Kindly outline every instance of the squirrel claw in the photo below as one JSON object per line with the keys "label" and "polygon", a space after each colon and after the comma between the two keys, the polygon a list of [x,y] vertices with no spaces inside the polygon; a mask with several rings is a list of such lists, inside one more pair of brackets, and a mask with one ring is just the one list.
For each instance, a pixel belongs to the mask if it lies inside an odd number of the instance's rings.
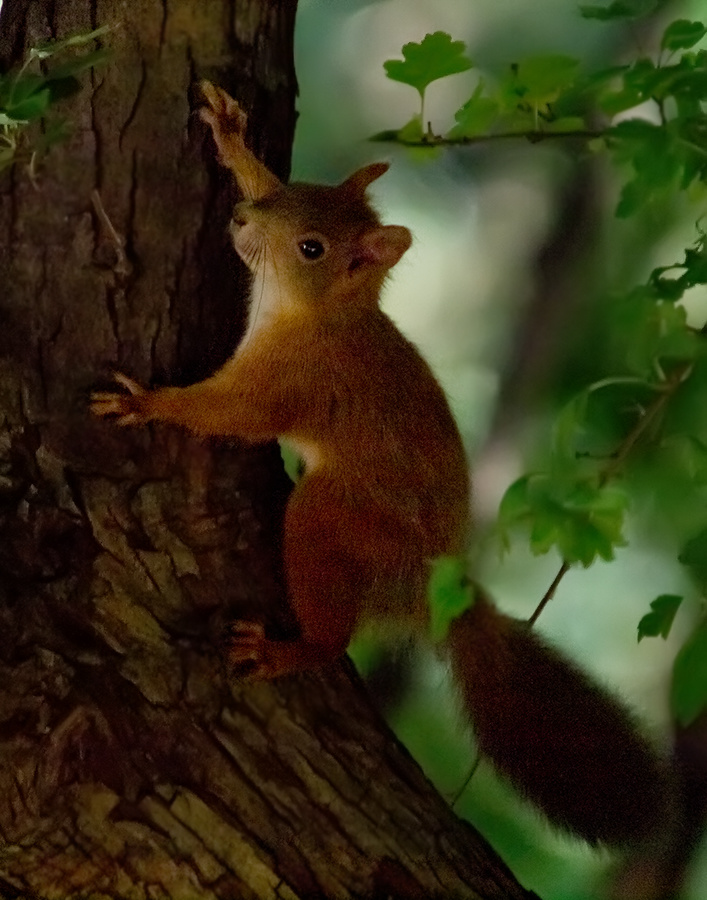
{"label": "squirrel claw", "polygon": [[247,116],[240,106],[227,92],[207,81],[201,81],[199,86],[205,105],[201,106],[198,111],[200,118],[210,126],[215,134],[223,132],[234,133],[244,136],[247,123]]}
{"label": "squirrel claw", "polygon": [[124,426],[136,425],[144,422],[145,418],[141,411],[141,400],[149,392],[137,382],[120,372],[113,372],[114,381],[129,392],[99,391],[92,392],[90,400],[90,412],[98,417],[116,416],[117,425]]}
{"label": "squirrel claw", "polygon": [[132,396],[141,396],[148,392],[140,384],[124,374],[118,371],[114,371],[112,374],[115,381],[127,389]]}
{"label": "squirrel claw", "polygon": [[231,97],[224,89],[215,85],[207,80],[202,80],[199,84],[200,91],[205,103],[205,108],[209,108],[216,114],[221,116],[226,115],[232,116],[236,115],[242,119],[246,118],[245,114],[236,100]]}
{"label": "squirrel claw", "polygon": [[229,664],[234,668],[243,669],[244,673],[252,677],[258,677],[260,670],[264,670],[264,655],[266,639],[264,626],[260,622],[248,620],[237,620],[230,624],[226,641],[226,647]]}

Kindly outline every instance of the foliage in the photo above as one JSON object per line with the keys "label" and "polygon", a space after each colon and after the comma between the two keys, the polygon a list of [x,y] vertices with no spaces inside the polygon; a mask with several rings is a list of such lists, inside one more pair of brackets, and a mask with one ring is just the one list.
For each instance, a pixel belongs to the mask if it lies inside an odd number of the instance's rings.
{"label": "foliage", "polygon": [[580,6],[580,12],[586,18],[592,18],[604,21],[627,18],[637,18],[655,11],[660,4],[657,0],[615,0],[607,6],[600,6],[594,5]]}
{"label": "foliage", "polygon": [[[514,61],[494,83],[480,76],[470,97],[455,114],[455,124],[442,136],[425,129],[423,112],[417,113],[401,129],[381,132],[376,138],[429,147],[524,137],[532,141],[574,138],[590,139],[593,152],[609,151],[618,165],[629,173],[619,199],[617,214],[625,218],[662,196],[707,181],[707,120],[701,105],[707,98],[707,50],[690,51],[707,33],[704,23],[679,20],[670,23],[663,32],[657,59],[642,56],[631,63],[584,74],[580,60],[566,54],[546,53]],[[413,86],[423,98],[425,88],[434,80],[473,68],[464,53],[464,44],[438,31],[417,44],[406,44],[403,49],[404,61],[388,60],[384,65],[388,77]],[[583,7],[584,16],[603,19],[640,15],[657,4],[619,2],[606,7]],[[614,123],[614,117],[649,101],[654,106],[654,117],[648,120],[644,111]]]}
{"label": "foliage", "polygon": [[650,603],[651,611],[642,617],[638,626],[638,640],[648,636],[667,638],[677,611],[684,599],[680,596],[663,594]]}
{"label": "foliage", "polygon": [[433,641],[444,640],[452,620],[460,615],[474,603],[474,592],[473,587],[466,574],[466,563],[462,558],[442,556],[432,561],[432,570],[428,585],[428,597],[431,613],[430,631]]}
{"label": "foliage", "polygon": [[671,698],[673,710],[677,720],[681,725],[686,726],[696,719],[705,706],[705,697],[707,681],[707,621],[703,621],[691,635],[680,650],[675,661]]}
{"label": "foliage", "polygon": [[[48,118],[51,107],[58,101],[75,93],[81,87],[77,77],[86,70],[104,62],[109,54],[103,49],[84,52],[84,48],[106,33],[109,28],[105,26],[89,33],[77,34],[62,40],[45,43],[31,48],[19,70],[11,70],[0,76],[0,171],[20,161],[29,162],[31,172],[35,170],[36,161],[51,145],[65,136],[67,127],[62,119],[46,120],[43,133],[30,138],[30,126]],[[66,51],[80,50],[71,57]]]}
{"label": "foliage", "polygon": [[[504,543],[519,528],[528,530],[531,551],[541,555],[554,548],[562,558],[561,569],[537,611],[542,608],[569,567],[613,559],[617,548],[625,545],[624,526],[632,495],[626,483],[616,484],[629,458],[646,460],[689,488],[693,529],[678,557],[703,593],[707,594],[707,411],[702,411],[707,374],[707,322],[696,328],[690,324],[686,304],[691,288],[707,285],[707,236],[698,223],[707,189],[707,50],[696,47],[707,35],[706,23],[679,19],[663,28],[653,54],[642,53],[633,61],[590,72],[573,56],[555,52],[518,59],[497,79],[478,76],[468,99],[455,114],[455,124],[443,135],[423,130],[423,115],[417,112],[401,129],[382,132],[376,138],[427,148],[525,138],[531,142],[560,141],[574,154],[607,153],[622,180],[614,212],[620,218],[637,217],[661,209],[678,194],[696,204],[697,236],[680,262],[655,268],[644,282],[611,297],[608,306],[611,369],[574,396],[558,414],[544,466],[526,474],[509,487],[501,503],[498,527]],[[415,87],[421,97],[431,81],[471,69],[463,43],[440,31],[402,49],[404,59],[385,62],[387,76]],[[690,722],[707,704],[707,624],[699,626],[678,655],[674,669],[673,708],[680,723]],[[434,571],[430,596],[432,621],[447,623],[455,604],[466,596],[463,568],[444,560]],[[581,15],[596,22],[647,17],[665,4],[659,0],[616,0],[610,4],[581,6]],[[683,597],[665,593],[653,600],[638,626],[638,638],[668,634]]]}

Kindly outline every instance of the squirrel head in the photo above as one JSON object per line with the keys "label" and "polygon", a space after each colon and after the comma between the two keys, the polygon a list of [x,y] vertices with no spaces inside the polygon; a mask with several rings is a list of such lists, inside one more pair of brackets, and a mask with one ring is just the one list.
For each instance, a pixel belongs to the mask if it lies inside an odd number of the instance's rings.
{"label": "squirrel head", "polygon": [[360,169],[339,185],[333,187],[305,184],[279,185],[264,197],[241,202],[235,207],[231,228],[235,249],[254,274],[265,281],[277,296],[277,301],[291,309],[347,310],[362,305],[377,305],[381,285],[389,269],[395,265],[411,244],[411,233],[402,226],[384,226],[366,199],[366,187],[388,170],[388,163],[376,163]]}

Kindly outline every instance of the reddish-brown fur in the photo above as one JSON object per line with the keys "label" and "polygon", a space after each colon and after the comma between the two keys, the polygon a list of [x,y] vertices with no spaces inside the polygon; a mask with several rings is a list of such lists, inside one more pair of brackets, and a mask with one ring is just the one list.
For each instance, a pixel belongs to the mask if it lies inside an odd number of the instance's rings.
{"label": "reddish-brown fur", "polygon": [[645,741],[623,705],[589,679],[587,675],[545,643],[525,623],[504,615],[479,595],[474,608],[453,622],[449,642],[454,673],[476,733],[479,750],[492,760],[497,770],[510,779],[517,789],[542,809],[551,821],[593,843],[619,844],[649,840],[671,832],[673,814],[667,768]]}
{"label": "reddish-brown fur", "polygon": [[[207,84],[204,118],[211,126],[223,163],[231,168],[247,199],[235,208],[232,228],[235,247],[254,273],[249,327],[233,357],[211,377],[191,387],[144,390],[125,376],[116,376],[128,393],[106,392],[93,395],[94,413],[117,416],[123,425],[160,419],[205,435],[237,436],[253,441],[289,439],[304,457],[305,471],[288,504],[284,532],[285,569],[289,599],[301,629],[298,639],[270,640],[257,622],[234,622],[229,653],[233,664],[248,664],[256,677],[272,677],[333,661],[344,652],[355,629],[367,617],[407,620],[419,631],[427,625],[426,587],[432,558],[463,551],[468,523],[468,479],[462,444],[444,395],[424,360],[378,307],[383,278],[410,245],[408,229],[382,225],[364,196],[368,184],[388,168],[379,164],[362,169],[338,187],[281,184],[243,145],[244,116],[229,96]],[[556,822],[591,841],[621,842],[654,829],[665,805],[660,766],[621,706],[519,624],[481,600],[452,625],[449,643],[455,670],[483,752]]]}

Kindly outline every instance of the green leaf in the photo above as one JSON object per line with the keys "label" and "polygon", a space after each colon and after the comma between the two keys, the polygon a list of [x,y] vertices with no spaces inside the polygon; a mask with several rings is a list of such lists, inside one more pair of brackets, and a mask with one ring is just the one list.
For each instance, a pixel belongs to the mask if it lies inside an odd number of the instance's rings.
{"label": "green leaf", "polygon": [[513,123],[510,130],[539,130],[539,113],[548,118],[555,118],[548,104],[556,102],[575,82],[579,68],[579,61],[572,57],[560,54],[542,54],[525,58],[510,67],[510,72],[500,86],[499,97],[503,108],[508,112],[518,109],[525,113],[527,118],[526,122]]}
{"label": "green leaf", "polygon": [[585,5],[580,5],[580,13],[584,18],[605,21],[626,18],[638,18],[653,12],[659,4],[659,0],[616,0],[607,6]]}
{"label": "green leaf", "polygon": [[428,585],[428,599],[430,614],[430,631],[432,640],[438,642],[446,637],[451,621],[474,604],[474,590],[466,574],[466,560],[457,557],[443,556],[433,560],[431,564],[432,569]]}
{"label": "green leaf", "polygon": [[634,179],[626,184],[622,188],[619,201],[617,205],[615,213],[617,218],[628,218],[639,210],[645,203],[647,199],[647,194],[638,180]]}
{"label": "green leaf", "polygon": [[543,123],[542,130],[553,133],[571,133],[584,131],[586,127],[584,119],[577,116],[568,116],[553,120]]}
{"label": "green leaf", "polygon": [[587,568],[598,557],[608,560],[613,558],[614,548],[625,543],[622,532],[627,499],[624,493],[614,488],[602,487],[585,479],[578,482],[568,478],[552,477],[545,474],[535,474],[522,477],[511,486],[502,500],[499,512],[499,527],[506,540],[508,530],[519,525],[530,526],[530,546],[533,554],[545,554],[555,545],[564,560],[570,564],[579,562]]}
{"label": "green leaf", "polygon": [[563,90],[567,88],[574,82],[580,65],[579,60],[569,56],[558,54],[543,54],[526,58],[520,61],[517,66],[516,73],[517,80],[523,89],[523,97],[526,101],[538,104],[551,102],[556,99]]}
{"label": "green leaf", "polygon": [[623,187],[616,213],[618,217],[625,218],[634,213],[644,205],[661,197],[667,197],[678,188],[683,170],[685,156],[684,149],[667,128],[638,119],[628,119],[611,128],[608,133],[610,146],[617,162],[629,163],[634,172],[634,177]]}
{"label": "green leaf", "polygon": [[46,113],[50,103],[50,92],[47,87],[26,97],[19,102],[14,102],[6,108],[9,115],[18,120],[29,121],[40,118]]}
{"label": "green leaf", "polygon": [[6,108],[10,105],[21,102],[28,97],[47,86],[44,76],[29,72],[26,72],[20,76],[16,73],[10,71],[0,82],[0,108]]}
{"label": "green leaf", "polygon": [[703,622],[691,635],[678,653],[674,664],[671,694],[671,705],[676,719],[682,726],[686,726],[696,719],[707,704],[707,622]]}
{"label": "green leaf", "polygon": [[659,83],[672,76],[671,68],[665,69],[659,67],[649,58],[640,57],[625,72],[623,78],[627,87],[639,89],[645,99],[652,94]]}
{"label": "green leaf", "polygon": [[574,461],[576,456],[576,441],[578,434],[585,424],[590,389],[586,389],[573,397],[561,410],[555,420],[553,428],[553,455],[560,459]]}
{"label": "green leaf", "polygon": [[674,473],[679,473],[696,486],[702,486],[707,485],[707,445],[695,436],[690,434],[681,433],[668,436],[661,444],[661,452],[665,470]]}
{"label": "green leaf", "polygon": [[487,132],[498,116],[499,110],[499,104],[497,100],[487,96],[483,96],[484,84],[481,80],[472,96],[455,114],[456,124],[447,136],[450,140],[454,140],[466,137],[473,137]]}
{"label": "green leaf", "polygon": [[707,584],[707,528],[705,528],[694,537],[686,543],[678,558],[681,563],[690,569],[692,576],[703,585]]}
{"label": "green leaf", "polygon": [[598,101],[600,109],[609,116],[613,117],[619,113],[635,107],[644,102],[645,96],[643,91],[637,87],[631,87],[615,91],[610,91],[602,95]]}
{"label": "green leaf", "polygon": [[693,46],[701,40],[707,33],[707,26],[700,22],[694,22],[682,19],[673,22],[666,28],[661,41],[661,48],[672,51],[680,49],[687,49]]}
{"label": "green leaf", "polygon": [[472,62],[464,55],[465,45],[463,41],[453,41],[448,33],[439,31],[432,34],[427,34],[421,43],[412,42],[404,45],[402,49],[404,60],[389,60],[384,63],[384,68],[388,77],[393,80],[407,84],[413,87],[422,95],[429,84],[441,78],[468,70],[472,67]]}
{"label": "green leaf", "polygon": [[596,487],[583,481],[565,498],[563,508],[567,524],[559,536],[558,545],[565,560],[570,563],[579,562],[587,568],[598,556],[607,561],[613,559],[615,547],[622,546],[626,543],[622,533],[627,501],[627,497],[621,490],[611,487]]}
{"label": "green leaf", "polygon": [[293,483],[297,483],[300,479],[304,470],[304,465],[301,455],[284,439],[279,441],[280,453],[284,468],[286,473]]}
{"label": "green leaf", "polygon": [[612,127],[609,131],[609,135],[613,138],[617,138],[626,142],[650,143],[658,138],[662,131],[660,126],[639,118],[631,118],[623,121]]}
{"label": "green leaf", "polygon": [[667,278],[662,274],[667,271],[675,271],[675,266],[669,267],[661,267],[654,270],[650,276],[649,283],[654,289],[657,298],[668,301],[670,303],[675,303],[681,299],[685,290],[685,285],[682,278]]}
{"label": "green leaf", "polygon": [[704,238],[702,238],[695,247],[686,249],[684,261],[681,266],[685,271],[680,280],[686,287],[690,287],[702,284],[707,284],[707,254],[704,242]]}
{"label": "green leaf", "polygon": [[95,51],[76,56],[72,59],[51,67],[46,76],[48,81],[61,80],[74,76],[89,69],[103,64],[109,60],[112,55],[110,50],[106,49],[100,49]]}
{"label": "green leaf", "polygon": [[423,140],[424,134],[421,117],[418,113],[396,133],[396,138],[399,142],[417,144]]}
{"label": "green leaf", "polygon": [[46,59],[64,50],[69,47],[82,46],[108,33],[110,26],[106,25],[87,33],[78,33],[61,40],[49,42],[39,45],[30,50],[30,59]]}
{"label": "green leaf", "polygon": [[59,79],[51,79],[46,83],[50,92],[50,104],[54,104],[60,100],[71,96],[77,93],[80,89],[81,85],[79,80],[71,75],[67,77]]}
{"label": "green leaf", "polygon": [[[596,440],[597,435],[602,433],[601,421],[605,418],[601,413],[602,406],[594,399],[608,388],[631,389],[631,395],[618,402],[624,403],[639,402],[633,400],[635,392],[654,389],[654,385],[644,378],[625,376],[617,376],[602,379],[593,383],[577,394],[561,409],[554,422],[552,448],[553,471],[562,474],[568,463],[576,473],[578,456],[586,452],[586,435],[591,440]],[[613,409],[617,401],[615,390],[611,397],[603,402]],[[590,408],[590,399],[593,404]]]}
{"label": "green leaf", "polygon": [[679,304],[659,299],[654,288],[646,286],[634,290],[616,305],[615,322],[620,333],[627,336],[626,352],[626,364],[630,370],[642,376],[651,377],[658,363],[686,362],[695,358],[700,347],[698,338],[688,326],[686,309]]}
{"label": "green leaf", "polygon": [[633,171],[622,190],[616,212],[619,217],[628,217],[649,204],[670,202],[675,193],[689,189],[696,195],[702,188],[700,183],[707,185],[707,118],[702,111],[707,95],[707,52],[684,53],[676,66],[657,66],[648,59],[640,59],[621,75],[621,87],[598,96],[597,104],[610,116],[650,99],[660,104],[666,121],[655,124],[636,118],[623,121],[607,132],[607,143],[616,161],[630,166]]}
{"label": "green leaf", "polygon": [[502,498],[499,508],[499,521],[505,528],[523,520],[531,511],[529,496],[529,485],[532,478],[537,477],[531,474],[522,476],[510,485]]}
{"label": "green leaf", "polygon": [[661,636],[664,640],[668,637],[677,611],[683,599],[680,595],[662,594],[650,603],[651,611],[643,616],[638,625],[638,641],[645,637],[654,637]]}

